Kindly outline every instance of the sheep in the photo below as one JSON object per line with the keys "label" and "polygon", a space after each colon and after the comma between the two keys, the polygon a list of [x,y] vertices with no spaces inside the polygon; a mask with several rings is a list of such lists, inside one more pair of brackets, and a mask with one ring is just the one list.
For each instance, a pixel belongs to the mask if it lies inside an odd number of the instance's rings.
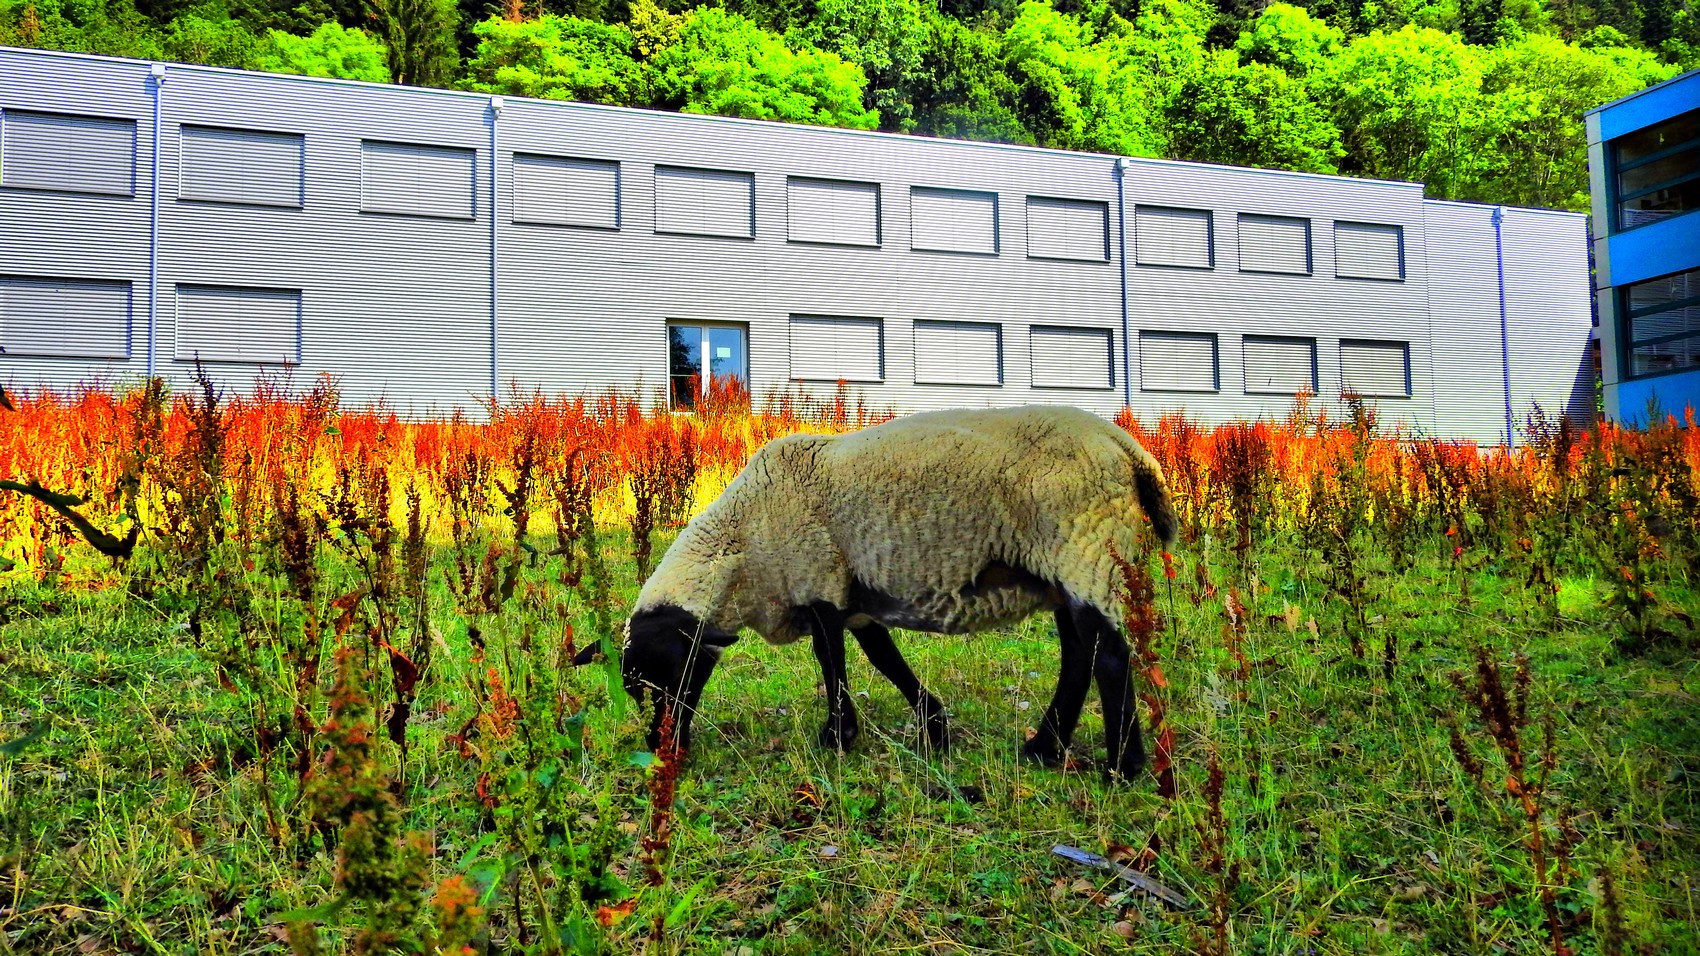
{"label": "sheep", "polygon": [[1137,554],[1141,514],[1164,544],[1174,541],[1176,518],[1159,462],[1121,429],[1088,412],[1068,407],[1034,406],[997,410],[952,410],[917,414],[843,435],[792,435],[773,440],[758,451],[720,497],[682,531],[641,590],[628,622],[622,669],[625,690],[641,704],[646,689],[656,696],[647,742],[659,749],[665,713],[672,713],[674,740],[683,749],[703,687],[722,653],[746,627],[776,645],[809,636],[825,680],[828,717],[818,736],[822,746],[844,750],[860,731],[846,678],[844,630],[848,628],[872,663],[909,700],[933,749],[947,746],[943,706],[917,679],[892,641],[888,626],[940,633],[967,633],[1018,621],[1043,608],[1053,611],[1062,649],[1057,690],[1023,756],[1054,767],[1063,761],[1094,672],[1103,701],[1109,770],[1130,779],[1143,768],[1144,750],[1132,694],[1127,645],[1115,626],[1117,574],[1112,553]]}

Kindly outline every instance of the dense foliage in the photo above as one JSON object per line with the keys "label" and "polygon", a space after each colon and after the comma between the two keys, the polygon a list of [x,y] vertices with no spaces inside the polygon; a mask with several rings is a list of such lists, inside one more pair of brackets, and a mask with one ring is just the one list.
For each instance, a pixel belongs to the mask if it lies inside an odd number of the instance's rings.
{"label": "dense foliage", "polygon": [[1224,0],[725,0],[718,6],[678,0],[249,0],[0,0],[0,45],[48,48],[787,121],[1427,182],[1434,197],[1582,209],[1587,205],[1583,111],[1700,64],[1700,23],[1684,0],[1588,4],[1583,0],[1317,0],[1312,7]]}

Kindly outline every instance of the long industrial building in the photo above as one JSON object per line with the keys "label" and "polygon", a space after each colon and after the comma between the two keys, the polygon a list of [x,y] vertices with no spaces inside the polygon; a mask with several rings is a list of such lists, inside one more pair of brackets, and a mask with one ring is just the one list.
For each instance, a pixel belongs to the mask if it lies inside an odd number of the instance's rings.
{"label": "long industrial building", "polygon": [[305,387],[321,372],[338,377],[346,402],[380,401],[410,416],[477,411],[491,394],[642,389],[684,410],[714,376],[743,377],[757,399],[784,389],[828,396],[842,380],[872,406],[897,410],[1064,402],[1108,415],[1126,405],[1144,419],[1180,409],[1205,422],[1284,416],[1301,390],[1329,407],[1344,389],[1372,397],[1384,418],[1424,434],[1502,442],[1533,408],[1593,415],[1586,219],[1578,214],[1428,201],[1420,185],[934,139],[0,48],[0,380],[12,391],[131,381],[155,373],[182,387],[196,362],[238,387],[266,372]]}

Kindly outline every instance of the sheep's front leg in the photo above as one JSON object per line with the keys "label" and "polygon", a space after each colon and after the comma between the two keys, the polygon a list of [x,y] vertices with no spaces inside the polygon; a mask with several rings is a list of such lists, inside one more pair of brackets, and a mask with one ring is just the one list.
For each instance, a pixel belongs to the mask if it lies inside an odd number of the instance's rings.
{"label": "sheep's front leg", "polygon": [[915,711],[925,730],[927,745],[935,752],[945,751],[947,744],[947,723],[942,705],[938,699],[924,688],[892,640],[889,631],[879,623],[872,623],[860,628],[853,628],[851,632],[872,664],[898,689]]}
{"label": "sheep's front leg", "polygon": [[1142,771],[1145,759],[1137,706],[1134,699],[1128,646],[1118,630],[1103,614],[1089,607],[1080,607],[1074,614],[1077,630],[1089,639],[1095,650],[1094,669],[1102,701],[1109,771],[1132,780]]}
{"label": "sheep's front leg", "polygon": [[1048,766],[1061,766],[1092,682],[1092,649],[1089,644],[1089,635],[1080,634],[1068,607],[1056,609],[1054,615],[1060,643],[1061,661],[1056,692],[1041,721],[1036,736],[1025,744],[1022,752],[1025,757]]}
{"label": "sheep's front leg", "polygon": [[826,690],[828,716],[818,737],[822,747],[841,751],[848,750],[859,734],[859,722],[849,694],[844,637],[844,616],[837,608],[824,602],[817,602],[808,609],[807,618],[811,632],[813,649],[820,665]]}

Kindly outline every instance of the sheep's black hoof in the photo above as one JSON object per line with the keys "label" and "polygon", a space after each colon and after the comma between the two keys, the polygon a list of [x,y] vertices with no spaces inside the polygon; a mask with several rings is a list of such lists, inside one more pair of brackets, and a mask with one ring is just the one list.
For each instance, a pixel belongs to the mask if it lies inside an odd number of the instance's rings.
{"label": "sheep's black hoof", "polygon": [[1118,783],[1130,783],[1136,781],[1141,777],[1144,767],[1143,757],[1138,759],[1124,759],[1119,766],[1113,767],[1106,765],[1104,773],[1106,781]]}
{"label": "sheep's black hoof", "polygon": [[847,752],[859,736],[859,725],[853,721],[840,722],[829,720],[822,728],[818,736],[818,741],[821,747],[838,752]]}
{"label": "sheep's black hoof", "polygon": [[1024,760],[1054,769],[1064,767],[1065,761],[1063,750],[1056,741],[1040,737],[1035,737],[1024,744],[1021,749],[1021,755]]}
{"label": "sheep's black hoof", "polygon": [[923,725],[927,746],[934,753],[944,753],[948,748],[948,723],[942,705],[936,700],[923,701],[917,710]]}

